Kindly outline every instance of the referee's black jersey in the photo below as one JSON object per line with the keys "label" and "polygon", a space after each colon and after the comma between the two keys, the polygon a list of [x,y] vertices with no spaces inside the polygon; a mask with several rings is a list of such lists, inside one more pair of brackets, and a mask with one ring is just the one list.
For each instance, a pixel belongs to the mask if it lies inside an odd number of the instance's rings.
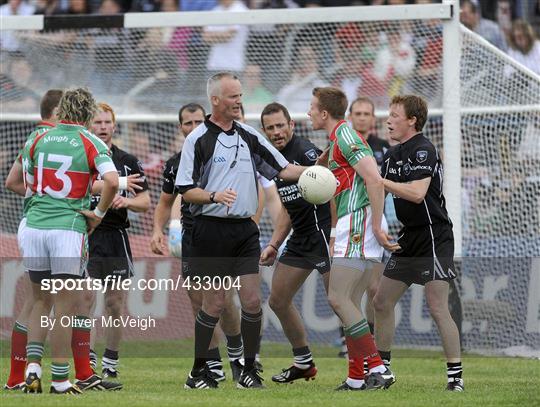
{"label": "referee's black jersey", "polygon": [[[292,227],[295,232],[308,233],[319,230],[319,225],[328,225],[331,223],[330,204],[316,205],[311,204],[304,200],[301,196],[296,182],[289,182],[276,177],[274,179],[282,202],[288,213],[291,219]],[[280,151],[285,158],[291,163],[304,166],[310,166],[314,165],[316,160],[321,151],[312,143],[308,139],[297,137],[294,134],[288,144]]]}
{"label": "referee's black jersey", "polygon": [[395,182],[404,183],[430,177],[431,181],[424,200],[418,204],[393,195],[397,218],[406,227],[413,227],[437,224],[451,224],[445,205],[445,199],[443,193],[443,171],[442,162],[435,147],[421,132],[405,142],[392,147],[386,152],[381,170],[383,177]]}
{"label": "referee's black jersey", "polygon": [[[140,185],[144,188],[138,192],[142,192],[148,190],[148,186],[141,163],[136,157],[119,148],[113,144],[110,149],[112,156],[112,160],[120,177],[124,177],[133,174],[139,174],[143,181]],[[126,208],[116,209],[110,208],[97,228],[98,229],[112,229],[129,228],[128,210]],[[100,201],[100,195],[93,195],[91,201],[91,208],[94,209]],[[117,191],[121,196],[126,197],[128,196],[128,191]],[[99,174],[97,179],[100,179]]]}
{"label": "referee's black jersey", "polygon": [[[178,192],[175,187],[175,181],[181,156],[181,152],[178,152],[168,159],[164,166],[162,188],[162,192],[169,194],[173,194],[176,192]],[[193,224],[193,218],[189,209],[189,204],[183,200],[181,202],[181,221],[184,229],[188,229],[192,228]]]}
{"label": "referee's black jersey", "polygon": [[200,205],[190,204],[190,211],[194,217],[201,215],[228,218],[249,218],[255,214],[258,206],[258,194],[257,171],[267,179],[273,179],[280,171],[286,167],[289,163],[269,142],[266,138],[250,126],[234,121],[231,129],[225,131],[209,120],[209,114],[204,123],[200,125],[189,134],[184,143],[175,185],[182,194],[193,188],[199,188],[209,191],[221,191],[230,188],[237,192],[237,198],[231,208],[221,204],[212,203]]}

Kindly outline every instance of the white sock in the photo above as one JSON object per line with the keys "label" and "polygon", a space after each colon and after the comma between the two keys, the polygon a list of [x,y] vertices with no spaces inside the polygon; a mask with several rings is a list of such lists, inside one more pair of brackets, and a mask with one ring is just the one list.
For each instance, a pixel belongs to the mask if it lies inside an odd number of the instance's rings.
{"label": "white sock", "polygon": [[42,369],[40,364],[34,362],[27,365],[25,376],[27,376],[31,373],[35,373],[38,377],[39,378],[41,378],[42,374]]}
{"label": "white sock", "polygon": [[365,382],[363,379],[354,379],[348,378],[347,377],[346,382],[350,387],[355,388],[359,388],[363,386]]}
{"label": "white sock", "polygon": [[72,385],[69,380],[66,380],[61,382],[53,381],[51,382],[52,386],[58,391],[64,391],[71,387]]}
{"label": "white sock", "polygon": [[383,363],[383,365],[379,365],[369,370],[369,372],[370,374],[375,373],[384,373],[386,370],[386,368]]}

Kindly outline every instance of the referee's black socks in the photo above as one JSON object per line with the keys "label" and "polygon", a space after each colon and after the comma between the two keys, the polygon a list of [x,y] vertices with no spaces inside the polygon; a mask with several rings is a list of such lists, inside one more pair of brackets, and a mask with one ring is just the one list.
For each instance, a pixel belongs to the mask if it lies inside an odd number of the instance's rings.
{"label": "referee's black socks", "polygon": [[241,331],[244,347],[244,356],[245,362],[244,367],[244,371],[249,371],[253,368],[258,346],[258,342],[260,342],[260,333],[262,322],[262,310],[254,314],[248,313],[242,310],[241,315]]}
{"label": "referee's black socks", "polygon": [[205,367],[208,356],[208,350],[216,324],[219,320],[219,317],[213,317],[207,314],[201,309],[195,319],[195,357],[192,371],[195,372]]}

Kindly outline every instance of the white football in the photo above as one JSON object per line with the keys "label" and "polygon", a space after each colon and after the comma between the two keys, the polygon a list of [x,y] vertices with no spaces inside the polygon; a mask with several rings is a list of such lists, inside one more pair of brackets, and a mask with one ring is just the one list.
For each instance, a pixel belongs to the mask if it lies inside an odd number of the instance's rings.
{"label": "white football", "polygon": [[312,204],[318,205],[326,203],[333,197],[336,190],[337,184],[336,179],[332,172],[327,168],[319,165],[315,165],[304,170],[299,179],[298,184],[299,191],[304,199],[308,202]]}

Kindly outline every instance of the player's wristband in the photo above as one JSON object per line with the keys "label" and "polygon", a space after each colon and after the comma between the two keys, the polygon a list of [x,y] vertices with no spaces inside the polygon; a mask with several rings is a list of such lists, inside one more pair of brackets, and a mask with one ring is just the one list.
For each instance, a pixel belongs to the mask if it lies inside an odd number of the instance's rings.
{"label": "player's wristband", "polygon": [[336,236],[336,228],[331,228],[330,237],[331,238],[335,238]]}
{"label": "player's wristband", "polygon": [[127,177],[119,177],[119,190],[124,191],[128,189],[128,184]]}
{"label": "player's wristband", "polygon": [[268,246],[272,248],[277,252],[279,252],[278,248],[272,244],[268,244]]}
{"label": "player's wristband", "polygon": [[93,212],[98,218],[103,219],[104,216],[106,215],[107,211],[102,211],[97,207],[96,207]]}

